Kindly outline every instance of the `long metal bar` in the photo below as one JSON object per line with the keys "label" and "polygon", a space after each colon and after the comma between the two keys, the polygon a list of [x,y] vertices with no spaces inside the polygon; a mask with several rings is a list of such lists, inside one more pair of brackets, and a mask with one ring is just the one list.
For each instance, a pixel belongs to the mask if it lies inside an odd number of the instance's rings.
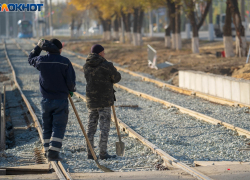
{"label": "long metal bar", "polygon": [[[35,124],[35,126],[38,132],[40,138],[43,143],[42,129],[37,117],[32,108],[29,102],[26,97],[23,93],[18,83],[16,78],[16,74],[12,64],[9,58],[9,57],[6,46],[6,42],[4,40],[4,49],[6,57],[6,58],[11,68],[14,82],[22,97],[30,113]],[[70,177],[68,173],[68,175],[64,175],[64,174],[55,161],[51,162],[51,163],[57,175],[60,180],[65,180],[69,178],[64,178],[68,176]],[[64,170],[66,173],[65,169]],[[44,152],[44,149],[43,150]]]}

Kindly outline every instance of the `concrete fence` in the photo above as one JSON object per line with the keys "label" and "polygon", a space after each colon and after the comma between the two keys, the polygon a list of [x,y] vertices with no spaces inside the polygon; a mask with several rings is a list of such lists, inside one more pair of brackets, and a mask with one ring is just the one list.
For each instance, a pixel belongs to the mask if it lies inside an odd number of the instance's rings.
{"label": "concrete fence", "polygon": [[212,74],[202,72],[198,71],[179,71],[179,87],[180,87],[200,92],[227,99],[247,104],[250,104],[250,81],[246,80],[243,80],[230,77]]}

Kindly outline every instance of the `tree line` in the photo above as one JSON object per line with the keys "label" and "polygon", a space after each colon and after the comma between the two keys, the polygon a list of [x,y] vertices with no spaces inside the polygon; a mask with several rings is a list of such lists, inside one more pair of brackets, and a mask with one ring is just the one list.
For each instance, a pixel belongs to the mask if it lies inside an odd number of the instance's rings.
{"label": "tree line", "polygon": [[[85,12],[89,10],[94,14],[93,18],[97,19],[102,26],[104,31],[103,36],[103,40],[112,40],[111,31],[111,25],[113,24],[114,33],[113,38],[124,43],[130,43],[136,46],[142,45],[142,27],[145,14],[160,7],[167,7],[167,14],[169,21],[168,25],[165,29],[165,47],[180,50],[182,47],[181,34],[181,12],[183,12],[191,24],[192,30],[192,38],[191,45],[193,53],[199,53],[199,29],[201,28],[212,5],[212,0],[104,0],[106,1],[98,0],[70,0],[69,4],[73,5],[78,11]],[[239,9],[238,0],[226,0],[226,12],[225,24],[223,28],[223,39],[226,57],[234,56],[233,49],[233,44],[231,24],[233,22],[236,32],[236,55],[241,56],[247,56],[247,45],[245,35],[245,30],[241,20],[241,15]],[[195,10],[197,4],[202,4],[204,7],[199,17]],[[132,32],[130,31],[132,26]]]}

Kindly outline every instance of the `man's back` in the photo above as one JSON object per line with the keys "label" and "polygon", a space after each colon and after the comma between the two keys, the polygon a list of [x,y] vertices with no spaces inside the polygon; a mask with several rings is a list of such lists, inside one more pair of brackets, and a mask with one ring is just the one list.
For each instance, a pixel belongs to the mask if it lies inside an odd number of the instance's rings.
{"label": "man's back", "polygon": [[32,65],[37,68],[40,72],[39,82],[40,84],[40,90],[44,98],[53,99],[67,99],[69,92],[70,91],[74,92],[75,90],[75,73],[71,63],[67,58],[60,55],[60,53],[48,53],[47,55],[43,56],[37,56],[36,52],[40,54],[39,50],[40,52],[41,50],[37,46],[34,53],[31,52],[31,53],[28,60],[30,65]]}
{"label": "man's back", "polygon": [[84,66],[84,72],[87,83],[86,90],[87,102],[87,106],[90,108],[106,107],[111,106],[114,104],[113,83],[116,83],[120,81],[121,77],[120,73],[116,70],[112,63],[107,61],[106,59],[98,55],[99,54],[91,53],[87,58],[86,63]]}
{"label": "man's back", "polygon": [[[42,114],[43,138],[43,145],[47,155],[48,161],[61,161],[62,159],[59,155],[67,124],[68,120],[68,115],[69,111],[68,106],[68,95],[75,91],[75,73],[71,63],[68,59],[60,55],[62,51],[62,44],[59,40],[55,39],[51,39],[50,41],[44,39],[40,39],[37,45],[31,52],[28,59],[29,64],[33,66],[40,71],[39,81],[40,85],[40,90],[43,97],[41,102]],[[42,50],[48,51],[48,54],[44,56],[39,56]]]}

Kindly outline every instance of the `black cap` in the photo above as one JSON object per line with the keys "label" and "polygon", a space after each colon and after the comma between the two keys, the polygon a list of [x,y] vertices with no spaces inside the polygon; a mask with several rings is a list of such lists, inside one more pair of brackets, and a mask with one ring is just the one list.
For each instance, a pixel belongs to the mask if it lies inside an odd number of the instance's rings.
{"label": "black cap", "polygon": [[91,49],[91,53],[94,53],[98,54],[104,50],[104,49],[101,45],[97,44],[93,45]]}
{"label": "black cap", "polygon": [[58,49],[62,49],[62,47],[63,47],[61,42],[57,39],[51,39],[50,42],[54,44],[56,46],[57,46]]}

